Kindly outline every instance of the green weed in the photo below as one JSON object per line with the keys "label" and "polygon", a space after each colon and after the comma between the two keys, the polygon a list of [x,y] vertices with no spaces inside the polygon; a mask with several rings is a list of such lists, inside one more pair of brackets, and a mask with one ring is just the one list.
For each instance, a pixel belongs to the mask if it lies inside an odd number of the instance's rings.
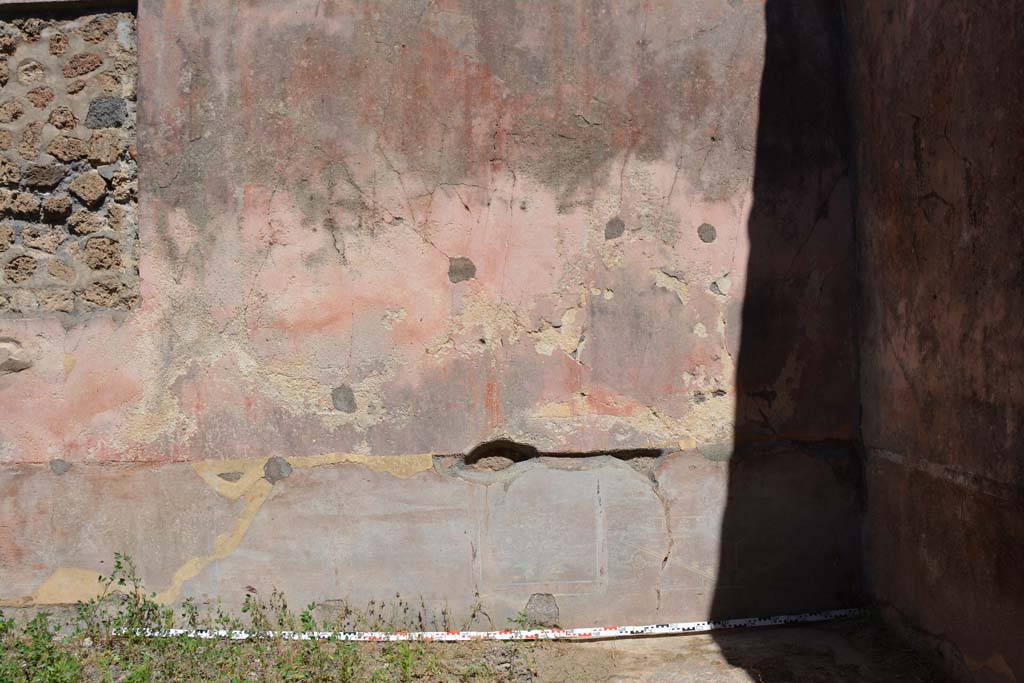
{"label": "green weed", "polygon": [[[177,614],[156,602],[154,593],[146,591],[132,558],[116,553],[110,574],[100,576],[101,594],[60,615],[41,610],[19,626],[19,621],[0,612],[0,683],[161,683],[165,682],[240,683],[251,681],[335,683],[484,682],[522,681],[530,678],[529,646],[520,643],[490,644],[482,648],[408,642],[378,644],[325,640],[295,641],[259,637],[244,641],[145,636],[141,631],[179,627],[258,631],[348,631],[357,630],[400,631],[453,630],[452,612],[446,607],[433,614],[422,599],[410,602],[397,595],[390,602],[371,601],[362,609],[340,600],[324,605],[310,603],[297,613],[290,609],[283,593],[274,589],[266,598],[253,588],[246,588],[240,616],[217,604],[203,608],[190,598],[183,601]],[[462,628],[494,628],[477,595]],[[468,653],[486,652],[485,661]]]}

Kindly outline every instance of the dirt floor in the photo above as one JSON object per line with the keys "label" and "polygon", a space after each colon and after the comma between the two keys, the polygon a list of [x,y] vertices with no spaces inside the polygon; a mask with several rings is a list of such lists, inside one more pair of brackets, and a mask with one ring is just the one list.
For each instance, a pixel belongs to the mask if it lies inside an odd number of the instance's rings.
{"label": "dirt floor", "polygon": [[350,643],[335,641],[287,641],[275,638],[248,640],[128,637],[101,630],[88,631],[80,620],[69,626],[53,614],[41,613],[19,626],[0,612],[0,682],[20,680],[77,683],[247,682],[286,683],[303,680],[324,683],[500,683],[573,682],[628,683],[886,683],[954,683],[950,678],[868,617],[825,624],[761,628],[681,636],[636,638],[589,642]]}
{"label": "dirt floor", "polygon": [[[599,681],[609,683],[682,683],[711,681],[725,683],[843,683],[866,682],[935,683],[952,681],[930,663],[895,642],[892,636],[871,624],[864,622],[770,628],[696,635],[583,643],[556,643],[531,649],[529,656],[534,681]],[[512,679],[530,680],[529,675],[520,674]]]}

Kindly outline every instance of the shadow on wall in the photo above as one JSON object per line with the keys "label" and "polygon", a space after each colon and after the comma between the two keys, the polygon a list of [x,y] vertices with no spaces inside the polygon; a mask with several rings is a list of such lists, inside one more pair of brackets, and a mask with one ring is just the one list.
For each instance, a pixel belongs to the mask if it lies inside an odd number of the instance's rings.
{"label": "shadow on wall", "polygon": [[[853,238],[841,56],[841,19],[837,2],[768,0],[765,4],[766,46],[760,94],[752,209],[748,225],[750,247],[736,383],[736,423],[726,506],[722,521],[719,568],[711,610],[712,620],[854,606],[862,603],[860,546],[861,468],[856,439],[858,413],[853,314],[854,288]],[[730,650],[728,635],[720,635],[718,644],[732,664],[754,670],[757,662],[737,661],[740,652]]]}

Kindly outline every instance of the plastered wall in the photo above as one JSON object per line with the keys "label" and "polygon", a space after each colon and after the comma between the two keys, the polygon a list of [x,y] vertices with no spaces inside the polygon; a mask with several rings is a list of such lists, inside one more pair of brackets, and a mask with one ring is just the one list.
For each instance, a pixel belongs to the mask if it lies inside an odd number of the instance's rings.
{"label": "plastered wall", "polygon": [[867,555],[871,588],[895,622],[977,681],[1018,681],[1024,679],[1021,645],[1024,628],[1024,455],[1022,448],[1024,293],[1024,240],[1020,183],[1022,140],[1018,112],[1024,100],[1021,82],[1024,47],[1024,4],[944,2],[860,4],[847,7],[850,37],[853,116],[857,130],[857,218],[860,237],[863,325],[861,334],[863,435],[867,456]]}
{"label": "plastered wall", "polygon": [[[130,552],[160,600],[238,598],[244,585],[278,586],[297,603],[421,593],[430,604],[468,607],[478,592],[501,624],[537,592],[556,596],[564,620],[687,618],[710,614],[719,587],[719,616],[848,605],[856,594],[859,573],[856,379],[852,336],[852,226],[838,64],[838,14],[827,2],[795,21],[769,23],[761,2],[408,2],[142,0],[138,11],[139,301],[128,311],[1,320],[6,374],[0,377],[0,448],[5,526],[0,527],[6,605],[60,604],[89,595],[114,550]],[[788,119],[778,108],[762,128],[767,45],[799,44],[812,45],[801,58],[811,88]],[[532,446],[472,462],[460,456],[496,438]],[[814,121],[811,143],[796,144],[791,121]],[[728,508],[736,499],[757,504],[740,507],[724,528]],[[770,61],[775,85],[788,56]],[[751,453],[737,472],[738,441]],[[737,368],[746,343],[742,389]]]}

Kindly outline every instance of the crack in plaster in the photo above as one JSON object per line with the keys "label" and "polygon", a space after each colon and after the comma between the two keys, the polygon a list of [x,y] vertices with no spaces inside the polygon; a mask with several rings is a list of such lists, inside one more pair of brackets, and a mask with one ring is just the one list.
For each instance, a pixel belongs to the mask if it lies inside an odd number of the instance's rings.
{"label": "crack in plaster", "polygon": [[674,548],[674,538],[671,517],[670,505],[661,489],[660,484],[655,473],[652,477],[652,490],[662,507],[665,521],[666,537],[667,541],[665,550],[658,573],[657,581],[655,589],[656,599],[656,610],[660,612],[662,601],[662,587],[665,572],[671,557],[672,552]]}

